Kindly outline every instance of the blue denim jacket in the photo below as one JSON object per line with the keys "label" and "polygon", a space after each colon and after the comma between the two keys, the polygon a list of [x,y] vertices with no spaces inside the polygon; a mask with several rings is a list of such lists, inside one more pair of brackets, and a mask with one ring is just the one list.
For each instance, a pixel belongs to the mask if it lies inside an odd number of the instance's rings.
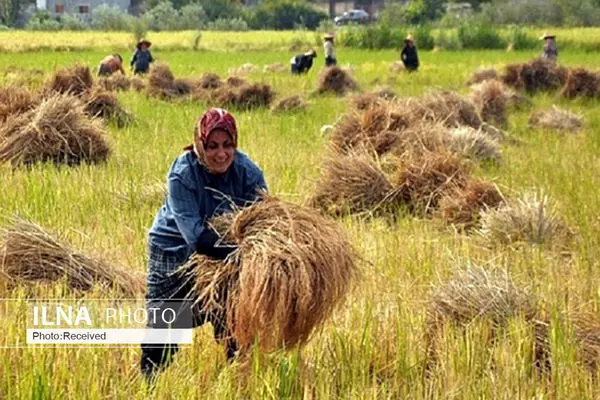
{"label": "blue denim jacket", "polygon": [[215,216],[232,210],[231,203],[241,207],[257,200],[259,191],[266,191],[267,188],[262,170],[255,164],[242,152],[236,151],[233,163],[224,175],[212,175],[200,162],[193,151],[187,151],[176,159],[171,167],[167,178],[168,194],[164,204],[159,211],[149,232],[149,244],[161,249],[166,252],[179,252],[186,249],[190,255],[196,248],[197,241],[205,228],[206,222]]}

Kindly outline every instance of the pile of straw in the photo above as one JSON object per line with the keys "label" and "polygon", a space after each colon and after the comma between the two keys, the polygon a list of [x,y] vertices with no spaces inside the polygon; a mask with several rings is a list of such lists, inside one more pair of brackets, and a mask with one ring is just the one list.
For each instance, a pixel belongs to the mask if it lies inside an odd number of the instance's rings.
{"label": "pile of straw", "polygon": [[126,76],[120,73],[116,73],[106,77],[102,77],[99,79],[97,81],[98,86],[107,91],[127,91],[131,89],[132,83],[130,79]]}
{"label": "pile of straw", "polygon": [[440,213],[442,218],[445,223],[453,225],[464,230],[469,230],[474,228],[478,225],[481,211],[497,208],[502,205],[505,201],[504,197],[496,185],[478,179],[474,179],[469,181],[464,188],[458,187],[451,191],[440,200]]}
{"label": "pile of straw", "polygon": [[348,91],[358,90],[359,87],[356,81],[345,71],[338,67],[330,67],[322,70],[318,78],[317,91],[319,93],[332,93],[341,96],[345,95]]}
{"label": "pile of straw", "polygon": [[476,71],[468,81],[468,85],[473,85],[482,83],[487,81],[499,79],[499,75],[496,69],[492,68],[484,68]]}
{"label": "pile of straw", "polygon": [[572,98],[580,97],[595,98],[600,95],[600,75],[589,71],[583,68],[577,68],[569,71],[564,88],[561,93],[563,97]]}
{"label": "pile of straw", "polygon": [[230,75],[242,75],[251,74],[259,72],[259,68],[255,65],[251,63],[246,63],[241,66],[236,68],[232,68],[228,71]]}
{"label": "pile of straw", "polygon": [[133,118],[120,104],[116,96],[110,92],[100,88],[95,88],[85,96],[85,101],[84,108],[87,115],[96,118],[101,118],[108,121],[114,121],[120,128],[131,122]]}
{"label": "pile of straw", "polygon": [[195,89],[215,89],[220,87],[224,85],[224,84],[219,75],[215,73],[209,73],[204,74],[199,78],[195,84]]}
{"label": "pile of straw", "polygon": [[60,239],[52,236],[38,225],[22,220],[15,220],[11,226],[0,228],[0,280],[7,281],[10,286],[38,282],[50,282],[65,281],[69,288],[74,290],[87,291],[91,290],[95,284],[116,290],[127,297],[135,297],[140,295],[144,292],[145,280],[142,274],[131,273],[129,269],[114,267],[99,259],[87,256],[72,247]]}
{"label": "pile of straw", "polygon": [[76,98],[67,94],[55,94],[45,99],[36,107],[22,114],[10,116],[0,128],[0,162],[10,162],[14,165],[29,165],[40,162],[52,162],[56,164],[78,165],[83,162],[94,163],[105,161],[110,153],[110,149],[104,138],[104,132],[102,124],[99,120],[89,118],[85,113],[83,104]]}
{"label": "pile of straw", "polygon": [[467,165],[452,153],[427,153],[418,157],[410,157],[400,160],[400,164],[394,178],[394,201],[400,204],[406,205],[411,212],[418,215],[425,215],[429,214],[438,208],[440,199],[447,193],[457,188],[462,188],[466,186],[469,176],[469,171]]}
{"label": "pile of straw", "polygon": [[502,82],[495,80],[488,80],[471,88],[471,98],[477,109],[483,121],[503,127],[507,126],[507,114],[506,109],[512,97],[512,93],[508,91]]}
{"label": "pile of straw", "polygon": [[240,77],[233,75],[234,76],[229,76],[226,80],[226,84],[231,87],[239,87],[244,85],[247,84],[246,80]]}
{"label": "pile of straw", "polygon": [[481,131],[468,127],[461,127],[450,130],[448,140],[448,149],[458,154],[473,160],[481,161],[500,162],[502,157],[500,147],[497,141]]}
{"label": "pile of straw", "polygon": [[532,113],[529,119],[529,126],[537,128],[548,129],[566,132],[575,132],[583,128],[584,124],[583,119],[575,113],[560,108],[554,105],[550,110],[540,110]]}
{"label": "pile of straw", "polygon": [[35,106],[36,101],[28,90],[16,87],[0,87],[0,122],[4,122],[10,115],[23,113],[29,110]]}
{"label": "pile of straw", "polygon": [[142,78],[135,76],[131,78],[130,79],[131,88],[137,92],[141,92],[145,90],[147,85],[145,81]]}
{"label": "pile of straw", "polygon": [[224,240],[235,244],[239,249],[224,262],[213,261],[203,256],[195,255],[183,270],[193,269],[198,302],[209,313],[226,313],[227,326],[231,336],[239,346],[241,353],[246,353],[256,342],[261,350],[290,349],[307,342],[313,331],[324,323],[345,297],[357,272],[353,249],[339,226],[310,209],[269,198],[263,200],[230,216],[225,216],[223,221],[214,221],[216,226],[229,228],[223,234]]}
{"label": "pile of straw", "polygon": [[556,245],[561,246],[571,237],[571,231],[563,221],[558,211],[557,205],[544,194],[528,193],[515,201],[507,202],[498,208],[486,210],[481,213],[481,224],[480,235],[491,244],[509,245],[516,243],[529,243],[539,245]]}
{"label": "pile of straw", "polygon": [[85,66],[75,65],[75,66],[59,70],[54,73],[46,85],[46,90],[64,94],[69,93],[78,96],[82,95],[92,88],[94,82],[89,67]]}
{"label": "pile of straw", "polygon": [[318,208],[331,215],[336,216],[347,214],[378,214],[389,202],[393,187],[391,182],[382,169],[380,164],[372,155],[365,152],[351,152],[342,155],[332,152],[322,163],[320,176],[313,195],[309,202],[311,206]]}
{"label": "pile of straw", "polygon": [[302,98],[301,96],[297,95],[292,96],[283,98],[276,102],[276,104],[272,107],[272,111],[277,112],[285,112],[299,110],[305,110],[307,106],[306,102]]}
{"label": "pile of straw", "polygon": [[176,79],[167,64],[159,63],[151,67],[149,77],[148,95],[164,100],[171,100],[187,96],[192,93],[192,85],[189,81],[182,79]]}
{"label": "pile of straw", "polygon": [[516,89],[523,89],[530,93],[535,93],[539,91],[554,91],[563,87],[567,80],[568,70],[560,66],[554,62],[538,59],[529,63],[508,65],[502,78],[505,84]]}
{"label": "pile of straw", "polygon": [[240,86],[232,86],[228,84],[209,92],[205,93],[206,98],[211,102],[216,105],[224,107],[242,109],[246,110],[264,107],[269,107],[275,95],[272,89],[269,85],[260,83],[248,84],[245,83]]}

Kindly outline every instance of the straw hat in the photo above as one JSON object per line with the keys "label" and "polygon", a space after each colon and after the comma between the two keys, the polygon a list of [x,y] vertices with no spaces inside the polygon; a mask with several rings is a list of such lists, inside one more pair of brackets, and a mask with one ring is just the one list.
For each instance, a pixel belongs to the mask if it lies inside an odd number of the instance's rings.
{"label": "straw hat", "polygon": [[305,56],[308,56],[317,57],[317,54],[315,50],[312,49],[304,53]]}
{"label": "straw hat", "polygon": [[544,40],[550,38],[555,38],[556,36],[557,35],[547,33],[546,31],[540,38],[540,40]]}
{"label": "straw hat", "polygon": [[152,43],[149,41],[145,39],[141,39],[136,46],[138,49],[142,47],[141,46],[145,44],[147,47],[151,47]]}
{"label": "straw hat", "polygon": [[330,33],[324,35],[324,40],[332,40],[334,39],[334,35]]}
{"label": "straw hat", "polygon": [[414,36],[411,34],[409,34],[405,39],[405,41],[409,41],[414,42]]}

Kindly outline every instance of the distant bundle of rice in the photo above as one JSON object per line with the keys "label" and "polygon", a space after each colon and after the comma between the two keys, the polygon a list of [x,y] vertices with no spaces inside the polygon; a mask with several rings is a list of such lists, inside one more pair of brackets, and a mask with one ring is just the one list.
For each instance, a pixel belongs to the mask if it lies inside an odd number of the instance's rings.
{"label": "distant bundle of rice", "polygon": [[195,88],[208,89],[215,89],[219,87],[223,86],[223,82],[218,74],[209,72],[204,74],[196,81]]}
{"label": "distant bundle of rice", "polygon": [[357,90],[359,87],[356,81],[345,71],[338,67],[330,67],[323,69],[319,76],[317,87],[318,93],[332,93],[341,96],[345,95],[348,91]]}
{"label": "distant bundle of rice", "polygon": [[0,162],[10,162],[14,165],[28,165],[39,162],[53,162],[57,164],[77,165],[83,162],[94,163],[105,161],[110,153],[110,149],[104,138],[104,132],[102,124],[99,120],[89,118],[85,113],[83,104],[76,98],[70,95],[56,94],[45,99],[35,108],[22,114],[10,116],[0,128]]}
{"label": "distant bundle of rice", "polygon": [[384,99],[387,100],[391,100],[397,97],[397,93],[395,92],[393,88],[387,85],[383,85],[377,87],[373,89],[372,93],[379,97]]}
{"label": "distant bundle of rice", "polygon": [[247,84],[246,80],[240,77],[236,76],[229,76],[226,80],[226,85],[230,86],[231,87],[239,87],[244,85]]}
{"label": "distant bundle of rice", "polygon": [[236,68],[232,68],[228,70],[229,74],[234,75],[242,75],[255,73],[259,72],[259,71],[258,67],[251,63],[246,63],[241,66]]}
{"label": "distant bundle of rice", "polygon": [[440,200],[440,214],[445,223],[454,225],[462,229],[467,230],[474,228],[478,224],[481,211],[496,208],[505,202],[504,197],[496,185],[477,179],[473,179],[468,182],[464,188],[458,187],[451,191]]}
{"label": "distant bundle of rice", "polygon": [[285,72],[289,69],[288,68],[285,64],[281,63],[275,63],[273,64],[265,65],[263,71],[266,72],[276,73]]}
{"label": "distant bundle of rice", "polygon": [[116,96],[110,92],[99,88],[94,88],[84,99],[84,107],[86,114],[92,117],[101,118],[110,121],[114,121],[120,128],[133,121],[133,117],[121,106]]}
{"label": "distant bundle of rice", "polygon": [[468,127],[461,127],[450,130],[447,142],[450,150],[473,160],[498,162],[502,159],[500,147],[497,141],[481,131]]}
{"label": "distant bundle of rice", "polygon": [[566,82],[561,94],[565,97],[570,98],[582,97],[595,98],[600,95],[600,75],[589,71],[583,68],[577,68],[569,71]]}
{"label": "distant bundle of rice", "polygon": [[584,124],[583,119],[576,114],[570,111],[562,109],[554,105],[550,110],[540,110],[532,113],[529,119],[529,126],[539,128],[568,132],[575,132],[583,128]]}
{"label": "distant bundle of rice", "polygon": [[54,282],[64,280],[70,289],[87,291],[97,284],[109,288],[113,288],[128,297],[135,297],[140,295],[144,292],[145,280],[143,274],[132,273],[129,269],[114,267],[99,259],[86,256],[61,240],[54,237],[39,226],[23,220],[16,220],[11,226],[0,228],[0,280],[6,280],[10,285],[14,285],[37,282]]}
{"label": "distant bundle of rice", "polygon": [[28,90],[21,88],[8,86],[10,87],[0,87],[0,122],[4,122],[10,115],[23,113],[34,107],[36,102],[31,94]]}
{"label": "distant bundle of rice", "polygon": [[165,100],[170,100],[189,95],[192,91],[192,85],[188,80],[182,79],[176,79],[167,64],[159,63],[151,67],[148,83],[148,93],[150,96]]}
{"label": "distant bundle of rice", "polygon": [[473,102],[477,107],[477,110],[484,121],[493,124],[504,127],[507,123],[507,118],[506,109],[513,94],[505,88],[504,84],[496,80],[488,80],[473,87],[471,91],[471,98]]}
{"label": "distant bundle of rice", "polygon": [[234,87],[227,85],[216,89],[205,94],[209,100],[216,105],[246,110],[264,107],[269,107],[275,95],[275,94],[268,84],[255,83],[253,84],[244,84],[240,86]]}
{"label": "distant bundle of rice", "polygon": [[353,109],[357,111],[366,111],[373,107],[382,105],[383,103],[382,98],[373,93],[367,92],[369,93],[360,93],[355,95],[350,98],[350,104]]}
{"label": "distant bundle of rice", "polygon": [[476,71],[468,81],[468,85],[472,85],[481,83],[486,81],[493,80],[497,80],[499,77],[497,70],[493,68],[483,68],[485,69],[480,69]]}
{"label": "distant bundle of rice", "polygon": [[69,93],[73,95],[80,96],[92,88],[94,82],[89,67],[85,66],[78,65],[71,67],[62,69],[55,72],[47,83],[46,86],[47,90],[64,94]]}
{"label": "distant bundle of rice", "polygon": [[562,245],[570,236],[570,230],[560,216],[555,202],[551,201],[545,194],[527,193],[518,199],[507,203],[498,208],[481,211],[481,228],[479,232],[490,244],[507,245],[522,242],[540,245]]}
{"label": "distant bundle of rice", "polygon": [[[262,351],[293,348],[308,341],[313,331],[324,323],[345,297],[357,272],[352,247],[339,226],[311,209],[269,198],[263,200],[230,216],[225,216],[225,221],[215,221],[215,226],[230,226],[224,234],[224,240],[235,244],[240,249],[224,262],[214,262],[203,256],[195,255],[183,270],[194,269],[195,291],[206,312],[225,312],[229,331],[239,346],[242,353],[246,353],[256,342]],[[219,297],[224,291],[227,296]]]}
{"label": "distant bundle of rice", "polygon": [[351,152],[343,155],[331,152],[321,165],[321,173],[313,195],[309,201],[310,206],[322,209],[328,214],[336,216],[346,214],[377,213],[387,205],[387,200],[393,189],[392,184],[377,161],[371,154],[364,152]]}
{"label": "distant bundle of rice", "polygon": [[452,153],[426,153],[415,158],[408,157],[401,160],[394,181],[394,202],[406,205],[413,214],[426,215],[438,208],[440,199],[448,192],[466,186],[469,176],[469,171],[467,165]]}
{"label": "distant bundle of rice", "polygon": [[128,77],[124,75],[119,73],[115,73],[107,77],[102,77],[97,81],[98,85],[105,90],[110,91],[128,91],[131,87],[131,81]]}
{"label": "distant bundle of rice", "polygon": [[301,96],[297,95],[286,97],[281,99],[272,107],[272,111],[277,112],[284,112],[298,110],[302,110],[306,109],[307,105],[305,101],[303,100]]}
{"label": "distant bundle of rice", "polygon": [[517,89],[523,89],[530,93],[534,93],[540,91],[551,91],[560,89],[566,83],[568,72],[566,68],[560,66],[554,62],[538,59],[528,63],[517,65],[511,65],[507,66],[503,79],[504,83]]}
{"label": "distant bundle of rice", "polygon": [[142,78],[138,77],[132,77],[130,80],[131,88],[137,92],[140,92],[146,89],[146,83]]}

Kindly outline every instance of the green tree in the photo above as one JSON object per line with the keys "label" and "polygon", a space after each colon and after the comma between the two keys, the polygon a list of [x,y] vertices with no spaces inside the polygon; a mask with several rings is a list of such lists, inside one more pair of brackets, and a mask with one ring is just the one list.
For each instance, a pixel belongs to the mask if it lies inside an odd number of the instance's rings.
{"label": "green tree", "polygon": [[27,2],[26,0],[0,0],[0,22],[5,25],[10,27],[14,27],[16,22],[20,11],[26,6]]}

